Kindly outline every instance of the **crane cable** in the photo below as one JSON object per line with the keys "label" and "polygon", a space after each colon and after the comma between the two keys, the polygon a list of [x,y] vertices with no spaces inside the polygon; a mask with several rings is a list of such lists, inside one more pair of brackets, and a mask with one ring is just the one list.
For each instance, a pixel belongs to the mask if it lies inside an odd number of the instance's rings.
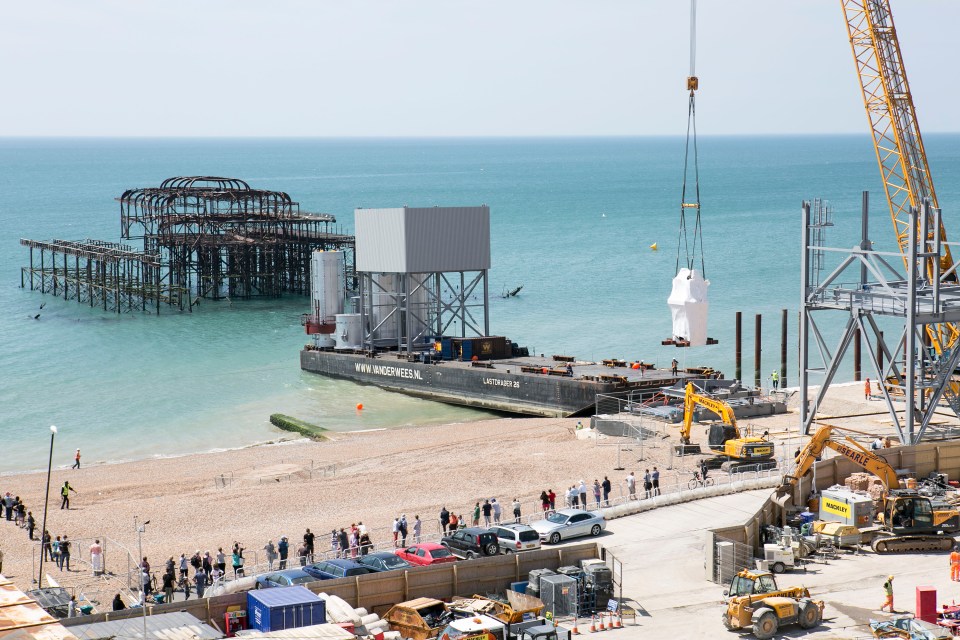
{"label": "crane cable", "polygon": [[[680,224],[678,243],[676,271],[680,271],[681,249],[685,249],[685,267],[692,271],[699,252],[701,274],[705,277],[702,235],[697,142],[696,137],[696,123],[695,92],[698,87],[698,78],[695,72],[696,44],[696,0],[691,0],[690,27],[690,74],[687,79],[687,87],[689,91],[688,106],[688,117],[684,165],[683,185],[681,199]],[[688,203],[687,197],[688,179],[691,169],[691,149],[692,151],[693,194],[696,198]],[[686,209],[695,209],[696,214],[692,232],[688,233],[686,217]]]}

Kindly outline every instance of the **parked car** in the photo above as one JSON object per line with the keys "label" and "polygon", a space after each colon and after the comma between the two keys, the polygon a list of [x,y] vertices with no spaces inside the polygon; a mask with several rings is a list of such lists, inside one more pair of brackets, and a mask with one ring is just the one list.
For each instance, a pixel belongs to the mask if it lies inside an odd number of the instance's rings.
{"label": "parked car", "polygon": [[380,572],[413,568],[412,564],[395,554],[390,552],[375,552],[357,558],[358,563],[370,569],[375,572]]}
{"label": "parked car", "polygon": [[300,568],[294,568],[281,571],[264,574],[257,576],[255,587],[256,589],[301,585],[316,581],[318,579]]}
{"label": "parked car", "polygon": [[304,571],[317,579],[326,580],[366,574],[374,572],[369,568],[361,565],[354,561],[346,559],[334,559],[319,562],[304,567]]}
{"label": "parked car", "polygon": [[562,540],[587,535],[598,536],[606,527],[605,518],[598,512],[590,512],[577,509],[562,509],[549,514],[546,519],[533,522],[529,525],[538,532],[540,540],[555,544]]}
{"label": "parked car", "polygon": [[441,539],[440,544],[449,549],[455,556],[465,559],[471,559],[477,557],[499,555],[500,547],[496,533],[489,530],[478,528],[465,528],[460,529]]}
{"label": "parked car", "polygon": [[436,543],[420,543],[403,549],[397,550],[396,555],[414,565],[430,565],[444,563],[456,562],[457,558],[445,547]]}
{"label": "parked car", "polygon": [[501,552],[507,554],[538,549],[541,547],[539,535],[536,530],[527,525],[519,524],[506,524],[491,526],[490,531],[496,534],[500,545]]}

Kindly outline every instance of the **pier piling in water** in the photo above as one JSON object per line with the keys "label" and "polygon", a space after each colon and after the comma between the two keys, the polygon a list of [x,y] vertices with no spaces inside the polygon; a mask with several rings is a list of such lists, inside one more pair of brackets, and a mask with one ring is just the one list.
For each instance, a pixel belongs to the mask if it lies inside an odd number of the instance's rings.
{"label": "pier piling in water", "polygon": [[787,349],[788,317],[788,310],[783,308],[781,318],[781,334],[780,367],[779,384],[782,389],[787,386]]}
{"label": "pier piling in water", "polygon": [[755,387],[761,387],[761,353],[762,331],[762,318],[761,314],[756,314],[755,319],[755,363]]}
{"label": "pier piling in water", "polygon": [[735,380],[742,380],[742,325],[742,311],[736,311],[735,328]]}

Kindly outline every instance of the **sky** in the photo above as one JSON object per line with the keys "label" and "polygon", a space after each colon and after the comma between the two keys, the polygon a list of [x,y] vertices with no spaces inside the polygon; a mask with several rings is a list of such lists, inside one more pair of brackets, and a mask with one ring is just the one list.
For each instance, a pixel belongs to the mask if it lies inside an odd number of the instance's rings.
{"label": "sky", "polygon": [[[689,45],[689,1],[681,0],[174,0],[134,2],[126,0],[49,0],[5,4],[0,29],[0,56],[5,61],[0,106],[0,136],[514,136],[677,135],[685,133]],[[865,133],[867,126],[839,0],[698,0],[697,121],[700,135],[757,134]],[[891,0],[922,131],[957,131],[956,35],[960,6],[956,0]]]}

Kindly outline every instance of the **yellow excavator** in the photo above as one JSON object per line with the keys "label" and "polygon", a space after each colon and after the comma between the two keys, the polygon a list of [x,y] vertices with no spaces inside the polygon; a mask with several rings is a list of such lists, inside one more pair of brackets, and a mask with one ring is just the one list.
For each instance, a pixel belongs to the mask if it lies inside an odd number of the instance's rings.
{"label": "yellow excavator", "polygon": [[896,472],[885,460],[848,436],[842,441],[831,439],[835,430],[843,430],[860,433],[854,430],[823,424],[797,458],[797,465],[794,475],[786,475],[778,494],[785,496],[792,493],[799,480],[808,473],[825,448],[830,448],[881,479],[885,489],[882,510],[877,516],[879,526],[863,532],[874,535],[870,545],[876,553],[942,551],[948,551],[956,544],[952,537],[960,528],[960,513],[954,508],[943,505],[934,505],[928,497],[920,495],[916,490],[901,488]]}
{"label": "yellow excavator", "polygon": [[774,444],[763,437],[743,436],[738,428],[734,411],[726,402],[698,393],[693,383],[688,383],[685,390],[684,403],[684,416],[681,431],[681,442],[676,451],[681,455],[700,452],[699,446],[691,443],[690,438],[696,406],[702,406],[721,418],[721,423],[712,423],[708,428],[708,445],[711,450],[720,454],[716,459],[724,472],[748,465],[754,468],[771,468],[775,466],[774,453]]}

